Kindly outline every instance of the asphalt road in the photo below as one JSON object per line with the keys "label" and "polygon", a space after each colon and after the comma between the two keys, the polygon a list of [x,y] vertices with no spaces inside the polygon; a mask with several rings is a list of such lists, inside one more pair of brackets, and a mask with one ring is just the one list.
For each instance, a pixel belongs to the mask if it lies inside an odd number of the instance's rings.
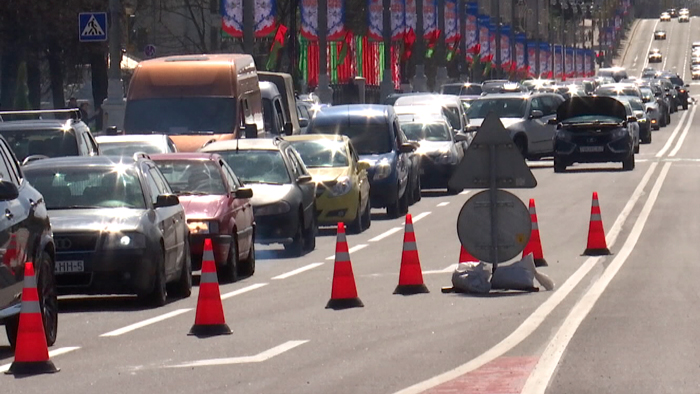
{"label": "asphalt road", "polygon": [[[451,270],[460,252],[455,219],[470,193],[449,197],[440,192],[425,192],[422,201],[411,207],[425,281],[431,293],[409,296],[392,295],[397,283],[402,244],[403,219],[389,220],[377,209],[371,228],[363,234],[347,236],[357,287],[365,307],[338,311],[324,309],[330,296],[335,240],[333,229],[322,231],[315,251],[302,258],[286,258],[279,248],[259,249],[256,275],[221,287],[225,315],[234,335],[200,339],[186,335],[194,321],[197,287],[190,299],[174,300],[160,309],[143,309],[132,299],[121,297],[73,297],[60,300],[59,339],[51,351],[61,373],[20,379],[0,375],[2,393],[330,393],[584,393],[699,392],[695,309],[698,297],[695,282],[699,272],[695,247],[700,231],[694,199],[700,191],[700,153],[694,147],[700,140],[692,124],[697,115],[693,106],[674,115],[671,125],[653,133],[653,143],[642,146],[634,172],[621,172],[621,165],[577,165],[564,174],[554,174],[550,160],[530,163],[539,184],[535,189],[514,191],[524,200],[535,198],[547,267],[540,269],[556,281],[555,291],[534,293],[495,293],[480,297],[441,293],[439,288],[450,284]],[[686,72],[689,43],[700,28],[700,19],[692,18],[690,24],[665,23],[669,40],[656,42],[666,58],[661,67]],[[580,255],[585,250],[592,191],[599,193],[603,220],[612,256],[591,258]],[[656,20],[639,21],[620,64],[641,73]],[[4,338],[0,336],[0,371],[13,359]]]}

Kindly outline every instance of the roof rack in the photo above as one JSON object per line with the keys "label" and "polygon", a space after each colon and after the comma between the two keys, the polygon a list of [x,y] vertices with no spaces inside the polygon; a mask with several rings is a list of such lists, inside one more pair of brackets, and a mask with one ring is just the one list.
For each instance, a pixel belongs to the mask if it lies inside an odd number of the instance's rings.
{"label": "roof rack", "polygon": [[[2,116],[23,115],[27,115],[58,114],[70,114],[73,120],[81,120],[81,113],[80,109],[76,108],[66,109],[44,110],[20,110],[0,111],[0,119],[2,119]],[[38,117],[41,119],[41,116]]]}
{"label": "roof rack", "polygon": [[145,152],[137,152],[133,154],[133,159],[135,160],[142,159],[151,160],[150,156]]}

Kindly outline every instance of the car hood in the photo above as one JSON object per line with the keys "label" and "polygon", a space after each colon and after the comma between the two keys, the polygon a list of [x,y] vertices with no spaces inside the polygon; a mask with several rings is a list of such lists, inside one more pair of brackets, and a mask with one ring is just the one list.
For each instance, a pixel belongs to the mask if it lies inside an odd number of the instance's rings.
{"label": "car hood", "polygon": [[307,168],[308,172],[312,175],[314,182],[321,182],[333,180],[337,179],[338,177],[347,175],[349,171],[348,170],[349,167],[333,167],[329,168]]}
{"label": "car hood", "polygon": [[452,141],[428,141],[422,140],[424,141],[418,141],[420,145],[416,152],[419,153],[432,153],[443,152],[451,150],[452,145]]}
{"label": "car hood", "polygon": [[50,210],[49,213],[52,229],[56,232],[107,231],[131,231],[139,229],[140,223],[145,210],[139,209],[115,208],[106,208],[104,209],[66,209]]}
{"label": "car hood", "polygon": [[274,203],[284,199],[294,189],[294,185],[290,184],[277,185],[273,184],[252,183],[250,184],[245,184],[253,190],[253,196],[250,203],[254,206],[261,206]]}
{"label": "car hood", "polygon": [[[500,118],[501,121],[504,127],[507,128],[515,124],[519,123],[524,119],[520,118]],[[480,127],[484,119],[482,118],[475,118],[477,119],[471,118],[468,125],[473,126]]]}
{"label": "car hood", "polygon": [[563,102],[557,109],[557,120],[560,122],[574,117],[588,115],[597,115],[614,117],[620,119],[627,119],[625,107],[622,103],[613,97],[599,96],[594,97],[586,96],[581,97],[573,97]]}
{"label": "car hood", "polygon": [[215,218],[219,215],[228,198],[226,195],[183,195],[179,197],[180,202],[184,209],[188,219],[193,218]]}

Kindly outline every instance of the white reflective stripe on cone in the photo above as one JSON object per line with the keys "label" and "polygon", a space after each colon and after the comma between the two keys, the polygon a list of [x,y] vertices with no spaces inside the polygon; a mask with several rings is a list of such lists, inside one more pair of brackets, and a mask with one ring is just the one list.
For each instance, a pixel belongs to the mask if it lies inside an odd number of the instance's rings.
{"label": "white reflective stripe on cone", "polygon": [[591,221],[601,221],[602,219],[600,214],[591,214]]}
{"label": "white reflective stripe on cone", "polygon": [[40,314],[41,310],[40,305],[38,301],[22,301],[21,306],[21,313]]}
{"label": "white reflective stripe on cone", "polygon": [[350,261],[350,256],[348,252],[336,252],[335,259],[336,262],[345,262]]}
{"label": "white reflective stripe on cone", "polygon": [[203,257],[203,261],[214,261],[214,255],[212,250],[204,250]]}
{"label": "white reflective stripe on cone", "polygon": [[213,272],[202,272],[200,278],[200,283],[218,283],[218,281],[217,274]]}
{"label": "white reflective stripe on cone", "polygon": [[406,251],[413,251],[417,250],[417,246],[415,242],[406,242],[405,244],[404,242],[404,246],[403,250]]}

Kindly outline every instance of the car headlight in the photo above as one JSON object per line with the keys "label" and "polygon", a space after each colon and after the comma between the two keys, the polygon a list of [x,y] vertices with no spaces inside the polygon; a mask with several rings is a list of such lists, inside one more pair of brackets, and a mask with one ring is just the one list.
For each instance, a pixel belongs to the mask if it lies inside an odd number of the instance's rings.
{"label": "car headlight", "polygon": [[389,159],[384,158],[378,162],[375,166],[375,170],[373,178],[375,180],[379,180],[387,178],[391,173],[391,165],[388,160]]}
{"label": "car headlight", "polygon": [[454,164],[456,160],[455,159],[456,155],[454,153],[451,148],[447,147],[440,149],[439,154],[435,159],[436,162],[442,164]]}
{"label": "car headlight", "polygon": [[347,176],[342,176],[337,179],[336,183],[330,190],[330,194],[335,197],[341,196],[346,194],[352,190],[352,183],[351,179]]}
{"label": "car headlight", "polygon": [[564,131],[560,131],[555,134],[556,139],[567,142],[570,142],[572,139],[571,133]]}
{"label": "car headlight", "polygon": [[260,216],[282,214],[286,213],[291,210],[291,206],[285,201],[281,201],[279,202],[254,208],[254,215]]}
{"label": "car headlight", "polygon": [[191,234],[215,234],[219,233],[219,224],[217,221],[197,220],[192,220],[187,223],[189,229]]}
{"label": "car headlight", "polygon": [[629,135],[629,133],[627,129],[625,128],[617,128],[611,133],[612,137],[612,138],[617,139],[625,137]]}
{"label": "car headlight", "polygon": [[138,248],[146,248],[146,239],[144,235],[140,233],[131,233],[115,232],[113,233],[109,233],[104,237],[103,246],[104,249]]}

